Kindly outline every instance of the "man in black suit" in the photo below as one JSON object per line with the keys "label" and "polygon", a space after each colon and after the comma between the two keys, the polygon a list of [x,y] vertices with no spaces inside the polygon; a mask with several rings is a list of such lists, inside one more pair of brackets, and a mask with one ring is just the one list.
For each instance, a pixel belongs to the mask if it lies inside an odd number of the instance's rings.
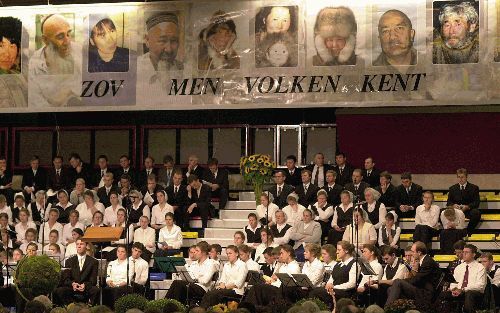
{"label": "man in black suit", "polygon": [[312,174],[312,183],[320,188],[323,187],[326,181],[326,172],[331,169],[331,166],[327,164],[324,164],[324,157],[323,153],[320,152],[315,154],[314,160],[314,164],[309,165],[305,168],[309,170],[310,170]]}
{"label": "man in black suit", "polygon": [[109,207],[111,205],[109,197],[111,191],[115,191],[116,193],[120,194],[120,192],[118,188],[113,184],[114,180],[114,176],[112,172],[107,172],[104,176],[103,178],[104,186],[100,187],[97,191],[97,195],[99,199],[99,201],[103,204],[105,208]]}
{"label": "man in black suit", "polygon": [[285,179],[285,174],[283,170],[277,170],[274,174],[274,180],[275,184],[267,190],[273,195],[273,203],[277,205],[280,209],[284,208],[287,204],[287,199],[288,195],[294,191],[294,187],[290,185],[284,183]]}
{"label": "man in black suit", "polygon": [[326,174],[326,181],[327,183],[323,187],[322,189],[326,190],[328,195],[328,203],[334,207],[341,203],[340,196],[340,195],[343,189],[343,187],[338,184],[335,183],[337,173],[333,170],[328,170]]}
{"label": "man in black suit", "polygon": [[96,288],[98,268],[98,261],[87,254],[87,243],[80,239],[76,241],[77,254],[66,260],[65,267],[69,269],[63,282],[63,286],[57,288],[54,292],[54,302],[59,305],[67,305],[73,302],[87,302],[93,305],[97,303],[99,291],[98,286]]}
{"label": "man in black suit", "polygon": [[467,231],[469,235],[475,230],[481,219],[481,214],[479,210],[480,199],[479,192],[479,187],[467,181],[468,173],[465,168],[457,169],[457,175],[458,183],[449,188],[447,206],[452,206],[456,209],[462,210],[467,218],[469,219],[469,223],[467,227]]}
{"label": "man in black suit", "polygon": [[365,159],[364,164],[364,169],[362,173],[363,179],[363,181],[367,183],[373,188],[375,188],[380,185],[380,175],[381,171],[376,168],[375,169],[375,164],[372,157],[369,157]]}
{"label": "man in black suit", "polygon": [[69,162],[71,166],[71,189],[75,186],[77,178],[83,178],[88,188],[93,187],[93,183],[92,179],[93,175],[93,170],[89,164],[83,162],[80,156],[76,153],[72,153],[69,158]]}
{"label": "man in black suit", "polygon": [[144,160],[144,169],[140,170],[138,176],[138,183],[137,187],[143,189],[147,187],[147,183],[148,177],[149,175],[153,174],[157,177],[158,173],[157,169],[154,168],[155,162],[154,158],[150,156],[147,156]]}
{"label": "man in black suit", "polygon": [[40,161],[38,156],[34,155],[30,161],[30,169],[25,170],[22,181],[22,186],[25,197],[29,201],[35,199],[30,196],[35,194],[39,190],[46,190],[47,176],[45,169],[40,167]]}
{"label": "man in black suit", "polygon": [[388,208],[396,208],[396,188],[391,182],[392,176],[388,171],[383,171],[380,175],[379,182],[381,183],[374,189],[381,193],[381,196],[378,200]]}
{"label": "man in black suit", "polygon": [[185,220],[189,221],[190,216],[194,216],[199,215],[202,220],[202,228],[204,229],[208,227],[208,220],[210,213],[213,209],[211,202],[211,191],[209,186],[202,184],[200,180],[195,174],[191,174],[188,179],[187,194],[189,201],[189,205],[186,210]]}
{"label": "man in black suit", "polygon": [[427,304],[431,303],[433,295],[436,291],[441,272],[438,263],[433,260],[431,256],[427,254],[427,249],[425,244],[421,242],[415,242],[411,249],[414,260],[412,264],[412,272],[409,279],[398,279],[394,280],[392,285],[388,290],[388,297],[386,303],[386,305],[390,304],[403,296],[410,299],[416,299],[420,302]]}
{"label": "man in black suit", "polygon": [[169,155],[165,155],[163,159],[163,167],[159,169],[158,176],[158,183],[164,187],[165,188],[171,185],[172,183],[172,177],[175,170],[174,163],[175,163],[173,157]]}
{"label": "man in black suit", "polygon": [[12,174],[7,168],[7,161],[5,157],[0,157],[0,194],[3,194],[6,198],[9,204],[12,204],[14,199],[13,198],[14,192],[12,188]]}
{"label": "man in black suit", "polygon": [[354,169],[351,165],[347,164],[347,160],[346,155],[342,152],[337,152],[335,157],[336,163],[335,171],[337,172],[336,183],[342,186],[344,186],[348,183],[352,182],[352,173]]}
{"label": "man in black suit", "polygon": [[[156,192],[163,190],[163,187],[161,185],[157,184],[157,179],[156,175],[153,173],[148,176],[146,182],[147,180],[146,186],[142,187],[141,190],[140,190],[143,196],[143,201],[151,208],[158,203]],[[148,195],[152,198],[150,199],[148,199],[150,198],[145,196]]]}
{"label": "man in black suit", "polygon": [[349,191],[353,193],[354,198],[353,201],[354,203],[361,202],[365,200],[364,193],[365,189],[369,187],[370,187],[370,185],[362,180],[363,179],[362,174],[362,170],[360,169],[355,169],[352,173],[352,181],[351,183],[347,183],[344,187],[344,189]]}
{"label": "man in black suit", "polygon": [[317,186],[311,183],[311,173],[308,169],[301,170],[301,179],[302,183],[296,187],[295,191],[299,197],[298,203],[306,208],[310,205],[314,204],[317,200],[317,193],[319,189]]}
{"label": "man in black suit", "polygon": [[396,188],[396,212],[399,218],[415,218],[415,209],[423,203],[423,190],[421,186],[417,184],[412,182],[412,176],[410,172],[405,172],[401,174],[401,185]]}
{"label": "man in black suit", "polygon": [[287,168],[285,172],[286,176],[285,181],[286,184],[291,185],[294,187],[296,187],[301,184],[301,173],[300,169],[296,167],[296,165],[297,159],[295,155],[290,155],[286,157],[286,166]]}
{"label": "man in black suit", "polygon": [[104,182],[104,176],[108,173],[112,173],[112,172],[109,168],[108,157],[105,155],[99,155],[98,160],[97,158],[98,169],[95,170],[93,176],[93,185],[95,188],[99,188],[103,186]]}
{"label": "man in black suit", "polygon": [[183,175],[180,169],[173,172],[172,178],[172,182],[165,190],[167,194],[168,198],[167,203],[171,205],[174,210],[174,214],[177,225],[181,227],[184,231],[189,229],[189,219],[185,218],[185,213],[189,202],[187,189],[186,185],[182,184],[183,179]]}
{"label": "man in black suit", "polygon": [[195,175],[200,179],[202,179],[204,175],[204,170],[198,163],[198,157],[195,155],[190,155],[188,159],[188,164],[187,168],[184,169],[186,183],[190,175]]}
{"label": "man in black suit", "polygon": [[205,172],[203,179],[203,183],[207,185],[211,188],[212,196],[219,197],[219,210],[225,209],[229,196],[229,178],[228,180],[229,173],[226,169],[222,169],[218,167],[218,160],[215,158],[213,158],[208,161],[208,166],[209,170]]}
{"label": "man in black suit", "polygon": [[47,189],[51,189],[55,192],[62,189],[68,190],[70,186],[71,182],[71,175],[69,170],[63,166],[63,156],[55,156],[52,162],[54,167],[48,171],[47,178]]}
{"label": "man in black suit", "polygon": [[122,155],[119,160],[120,168],[115,172],[115,176],[120,177],[124,174],[126,174],[130,176],[132,186],[138,187],[137,186],[137,174],[136,170],[132,167],[131,168],[131,163],[129,157],[126,155]]}

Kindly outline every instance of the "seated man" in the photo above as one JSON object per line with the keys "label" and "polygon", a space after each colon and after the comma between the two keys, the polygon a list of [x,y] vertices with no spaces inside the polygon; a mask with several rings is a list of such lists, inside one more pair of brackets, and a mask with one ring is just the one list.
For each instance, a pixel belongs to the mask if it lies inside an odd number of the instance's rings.
{"label": "seated man", "polygon": [[426,191],[423,195],[423,204],[416,208],[415,219],[415,229],[413,237],[413,241],[420,241],[424,243],[429,247],[430,247],[433,237],[439,235],[439,225],[440,209],[437,205],[433,204],[434,196],[432,192]]}
{"label": "seated man", "polygon": [[481,219],[481,214],[479,210],[480,199],[479,194],[479,187],[467,181],[468,173],[465,168],[457,169],[457,175],[458,183],[449,188],[447,206],[451,206],[464,212],[465,216],[469,221],[467,228],[467,232],[470,236],[477,227]]}
{"label": "seated man", "polygon": [[132,250],[131,255],[129,259],[129,265],[131,276],[130,281],[134,293],[144,294],[145,287],[149,274],[149,266],[148,262],[141,257],[145,247],[142,243],[138,242],[134,242],[132,246]]}
{"label": "seated man", "polygon": [[412,176],[410,172],[406,172],[401,174],[401,185],[396,188],[395,199],[396,214],[397,214],[399,218],[415,218],[415,209],[423,203],[422,197],[423,191],[421,186],[412,182]]}
{"label": "seated man", "polygon": [[481,306],[487,281],[487,275],[484,266],[474,259],[477,252],[477,247],[467,243],[464,248],[463,257],[464,262],[456,267],[453,275],[457,283],[452,283],[447,291],[443,291],[440,296],[441,299],[445,300],[455,300],[464,301],[464,306],[463,311],[466,313],[473,313]]}
{"label": "seated man", "polygon": [[268,190],[272,195],[274,205],[275,203],[282,210],[287,204],[287,199],[288,195],[294,191],[294,187],[285,183],[285,173],[281,170],[276,170],[273,177],[275,183]]}
{"label": "seated man", "polygon": [[485,268],[486,272],[491,283],[496,305],[499,306],[500,304],[500,269],[499,271],[500,266],[494,264],[493,255],[489,252],[485,252],[481,254],[480,260],[482,264]]}
{"label": "seated man", "polygon": [[348,183],[344,186],[344,189],[350,191],[353,195],[354,196],[353,201],[355,203],[365,201],[364,190],[369,187],[371,186],[363,180],[362,171],[361,169],[354,169],[352,173],[352,182]]}
{"label": "seated man", "polygon": [[[107,267],[106,286],[103,290],[103,303],[113,309],[116,300],[132,291],[131,284],[131,277],[133,274],[132,267],[132,263],[127,262],[127,250],[125,245],[119,244],[116,250],[117,259],[109,263]],[[129,277],[127,279],[127,272],[129,273]]]}
{"label": "seated man", "polygon": [[307,169],[301,170],[301,184],[295,187],[295,191],[299,198],[298,203],[307,208],[310,205],[314,204],[316,201],[317,193],[319,188],[311,182],[311,171]]}
{"label": "seated man", "polygon": [[69,258],[65,263],[65,267],[70,269],[65,278],[62,286],[57,288],[54,293],[54,302],[59,305],[67,305],[73,302],[88,302],[94,305],[97,303],[99,288],[95,286],[97,285],[98,261],[87,254],[87,243],[81,239],[76,240],[77,250],[77,254]]}
{"label": "seated man", "polygon": [[145,249],[142,250],[141,257],[148,262],[149,262],[156,249],[155,242],[155,230],[149,226],[149,218],[146,216],[142,216],[139,221],[140,227],[135,230],[133,235],[134,243],[142,243]]}
{"label": "seated man", "polygon": [[218,160],[215,158],[213,158],[208,161],[208,166],[209,170],[204,172],[203,183],[209,186],[212,192],[212,196],[219,197],[219,210],[225,209],[229,196],[229,172],[225,169],[221,169],[218,165]]}
{"label": "seated man", "polygon": [[395,204],[396,200],[396,188],[391,182],[392,176],[388,171],[383,171],[380,175],[379,182],[381,183],[374,189],[380,192],[381,196],[378,200],[382,203],[387,207],[393,208],[397,205]]}
{"label": "seated man", "polygon": [[211,201],[211,192],[210,187],[202,184],[200,180],[195,174],[191,174],[188,179],[188,184],[187,189],[189,205],[186,210],[185,221],[189,221],[190,216],[194,216],[198,215],[201,216],[202,222],[202,228],[205,229],[208,227],[208,221],[210,212],[213,208]]}

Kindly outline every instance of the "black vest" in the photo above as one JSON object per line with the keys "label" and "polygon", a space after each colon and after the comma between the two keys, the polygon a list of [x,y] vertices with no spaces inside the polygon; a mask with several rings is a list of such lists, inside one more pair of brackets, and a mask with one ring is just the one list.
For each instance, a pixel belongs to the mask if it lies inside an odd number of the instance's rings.
{"label": "black vest", "polygon": [[131,204],[129,214],[129,223],[139,223],[140,217],[144,215],[143,210],[146,205],[143,201],[142,203],[137,210],[133,209]]}
{"label": "black vest", "polygon": [[274,238],[279,238],[284,237],[285,233],[286,235],[287,230],[291,228],[291,225],[287,224],[283,228],[281,231],[278,231],[277,225],[275,224],[271,226],[270,229]]}
{"label": "black vest", "polygon": [[263,228],[261,227],[257,228],[254,234],[251,229],[250,230],[247,224],[244,229],[248,244],[249,243],[261,243],[260,230]]}
{"label": "black vest", "polygon": [[363,204],[363,208],[367,213],[370,220],[371,224],[375,225],[379,223],[379,210],[381,203],[378,201],[376,201],[375,208],[373,211],[374,212],[369,212],[368,209],[368,203]]}
{"label": "black vest", "polygon": [[399,257],[396,265],[393,269],[389,264],[385,266],[384,271],[385,275],[387,280],[392,280],[396,273],[398,269],[400,264],[401,264],[401,259],[400,261]]}
{"label": "black vest", "polygon": [[[386,226],[384,224],[382,227],[382,238],[384,245],[389,245],[392,243],[390,243],[388,238]],[[391,233],[393,238],[395,237],[396,233],[396,229],[391,229]],[[399,244],[399,239],[398,242]]]}
{"label": "black vest", "polygon": [[340,266],[340,262],[336,264],[332,271],[331,277],[332,277],[334,287],[336,285],[347,283],[349,280],[349,273],[353,264],[356,263],[354,259],[346,265],[342,267]]}
{"label": "black vest", "polygon": [[341,227],[345,227],[351,224],[352,223],[353,215],[353,207],[348,208],[348,209],[345,213],[339,204],[335,209],[337,213],[337,226]]}
{"label": "black vest", "polygon": [[491,279],[493,279],[499,267],[497,266],[494,267],[496,268],[490,271],[489,272],[488,274]]}

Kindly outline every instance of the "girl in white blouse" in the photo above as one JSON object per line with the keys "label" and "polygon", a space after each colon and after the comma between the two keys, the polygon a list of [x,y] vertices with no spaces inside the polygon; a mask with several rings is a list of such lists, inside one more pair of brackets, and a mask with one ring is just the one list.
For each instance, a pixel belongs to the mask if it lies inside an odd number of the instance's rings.
{"label": "girl in white blouse", "polygon": [[30,228],[36,229],[36,226],[34,222],[30,221],[29,222],[29,218],[30,214],[28,210],[24,208],[22,208],[19,212],[19,218],[20,222],[15,225],[15,230],[17,234],[16,243],[19,245],[23,244],[21,243],[26,243],[25,236],[26,230]]}
{"label": "girl in white blouse", "polygon": [[157,199],[158,203],[152,207],[151,220],[151,227],[158,230],[165,226],[165,215],[167,212],[174,213],[174,209],[171,205],[167,203],[168,197],[164,190],[159,190],[156,194]]}
{"label": "girl in white blouse", "polygon": [[298,203],[298,195],[294,193],[290,193],[292,194],[288,195],[287,200],[288,205],[283,208],[283,212],[284,212],[286,216],[287,224],[291,225],[293,227],[300,221],[302,221],[303,215],[303,213],[306,208]]}
{"label": "girl in white blouse", "polygon": [[[374,227],[371,223],[367,222],[368,219],[367,214],[364,210],[360,208],[356,208],[353,212],[353,223],[347,226],[343,236],[343,240],[352,243],[356,248],[356,249],[360,250],[364,244],[375,244],[377,240],[377,235],[376,231]],[[357,232],[352,231],[357,223]]]}
{"label": "girl in white blouse", "polygon": [[109,194],[109,198],[111,205],[105,209],[104,215],[104,219],[103,223],[108,226],[114,225],[116,223],[117,219],[117,214],[119,209],[124,209],[120,203],[118,193],[115,191],[111,191]]}
{"label": "girl in white blouse", "polygon": [[259,220],[262,225],[266,225],[267,223],[265,222],[269,222],[269,227],[275,224],[274,217],[275,212],[280,208],[275,204],[271,202],[270,201],[268,192],[263,192],[261,195],[260,200],[260,204],[257,206],[256,211]]}
{"label": "girl in white blouse", "polygon": [[254,260],[258,263],[265,263],[264,255],[263,254],[264,250],[268,247],[277,247],[278,245],[273,242],[273,236],[270,230],[264,228],[260,230],[261,243],[260,243],[256,248]]}
{"label": "girl in white blouse", "polygon": [[174,217],[173,213],[169,212],[165,214],[165,226],[161,229],[159,233],[158,246],[159,250],[156,250],[155,255],[161,256],[170,255],[177,253],[182,246],[183,239],[182,232],[180,227],[174,224]]}
{"label": "girl in white blouse", "polygon": [[103,204],[94,200],[94,195],[92,191],[88,190],[84,192],[84,202],[79,204],[76,209],[79,213],[79,221],[86,226],[92,224],[92,219],[95,212],[99,211],[104,214],[105,209]]}

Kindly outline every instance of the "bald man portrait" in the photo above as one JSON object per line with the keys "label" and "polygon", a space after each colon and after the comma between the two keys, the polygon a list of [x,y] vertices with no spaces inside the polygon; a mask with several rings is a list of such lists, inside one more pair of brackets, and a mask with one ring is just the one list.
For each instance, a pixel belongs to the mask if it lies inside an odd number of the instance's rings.
{"label": "bald man portrait", "polygon": [[[42,47],[34,52],[30,60],[29,70],[30,74],[30,92],[29,96],[30,106],[63,106],[79,100],[78,99],[81,87],[81,57],[82,53],[81,46],[74,42],[74,34],[73,19],[66,18],[71,14],[50,14],[41,17],[37,16],[40,24]],[[39,77],[42,75],[60,76],[59,78],[53,77],[46,79]]]}
{"label": "bald man portrait", "polygon": [[412,22],[406,14],[398,10],[393,9],[385,12],[380,18],[378,24],[378,37],[382,51],[373,62],[373,66],[405,66],[417,64],[417,52],[413,46],[415,35],[415,31],[412,26]]}

